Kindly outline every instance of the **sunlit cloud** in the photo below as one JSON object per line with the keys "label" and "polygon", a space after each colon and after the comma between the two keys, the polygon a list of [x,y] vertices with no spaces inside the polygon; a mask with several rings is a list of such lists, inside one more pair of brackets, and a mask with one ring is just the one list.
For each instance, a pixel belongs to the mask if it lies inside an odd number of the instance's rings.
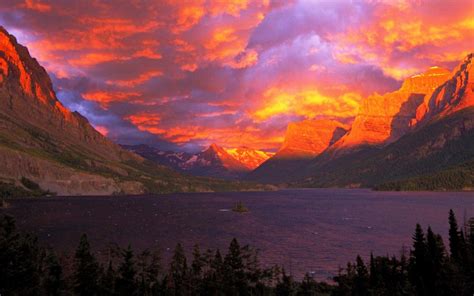
{"label": "sunlit cloud", "polygon": [[371,94],[397,90],[405,78],[435,65],[452,69],[472,48],[474,37],[474,13],[471,0],[445,1],[410,0],[326,1],[304,0],[281,1],[259,0],[107,1],[103,0],[74,2],[55,0],[6,0],[0,2],[0,23],[16,36],[51,74],[60,98],[67,107],[82,113],[103,133],[121,143],[154,143],[158,146],[200,149],[213,142],[229,148],[242,145],[260,149],[279,149],[288,122],[325,116],[348,122],[356,115],[361,100]]}

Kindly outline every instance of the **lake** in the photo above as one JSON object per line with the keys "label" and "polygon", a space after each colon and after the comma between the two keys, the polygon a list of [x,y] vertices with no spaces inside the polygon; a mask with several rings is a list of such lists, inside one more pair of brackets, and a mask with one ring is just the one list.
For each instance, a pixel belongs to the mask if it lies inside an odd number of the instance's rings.
{"label": "lake", "polygon": [[[82,233],[87,233],[93,247],[97,250],[103,250],[111,241],[125,247],[129,244],[136,249],[159,246],[165,259],[169,258],[176,243],[181,242],[189,251],[196,242],[203,248],[215,248],[226,249],[232,238],[237,238],[241,244],[249,244],[259,249],[261,261],[264,265],[280,264],[299,279],[305,272],[313,272],[318,279],[324,279],[337,273],[338,268],[344,266],[358,254],[368,257],[371,251],[376,255],[400,254],[402,247],[409,248],[416,223],[420,223],[424,228],[430,225],[434,231],[442,234],[447,245],[448,209],[454,209],[460,225],[465,218],[474,217],[474,193],[464,192],[380,192],[358,189],[301,189],[264,192],[204,193],[130,197],[62,197],[43,199],[23,199],[12,201],[10,207],[0,211],[14,216],[20,229],[36,233],[42,242],[63,251],[74,250]],[[241,214],[229,210],[240,200],[251,211]]]}

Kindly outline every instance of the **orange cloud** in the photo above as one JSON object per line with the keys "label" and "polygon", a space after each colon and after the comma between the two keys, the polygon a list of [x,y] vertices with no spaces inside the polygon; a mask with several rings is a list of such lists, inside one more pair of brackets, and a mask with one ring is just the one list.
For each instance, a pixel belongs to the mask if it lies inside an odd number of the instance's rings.
{"label": "orange cloud", "polygon": [[359,103],[361,99],[360,95],[356,93],[348,93],[336,98],[328,97],[320,93],[315,89],[309,88],[305,90],[288,90],[276,88],[271,88],[264,93],[263,104],[252,113],[252,117],[257,121],[264,121],[276,115],[294,115],[303,116],[310,119],[319,116],[352,117],[357,114]]}
{"label": "orange cloud", "polygon": [[204,1],[200,0],[196,0],[192,1],[186,1],[182,2],[182,5],[178,7],[178,11],[177,15],[176,26],[173,30],[177,33],[188,30],[192,27],[198,23],[205,14],[205,8],[203,7]]}
{"label": "orange cloud", "polygon": [[258,55],[257,51],[251,49],[243,52],[241,56],[228,63],[229,67],[236,68],[240,69],[249,67],[255,65],[258,61]]}
{"label": "orange cloud", "polygon": [[[377,4],[375,16],[360,26],[354,27],[345,32],[331,37],[332,41],[337,45],[334,56],[339,62],[346,63],[368,62],[378,66],[388,75],[397,79],[401,79],[418,72],[423,71],[426,65],[417,65],[413,62],[413,58],[426,58],[432,60],[433,64],[456,61],[460,59],[472,49],[472,40],[474,40],[474,9],[465,9],[464,13],[458,12],[452,15],[448,12],[443,16],[435,17],[429,9],[439,9],[443,5],[420,1],[416,2],[410,1],[401,2],[396,5],[387,1],[383,4]],[[452,10],[451,3],[446,1],[445,5],[447,10]],[[408,61],[404,63],[401,58]]]}
{"label": "orange cloud", "polygon": [[51,10],[51,5],[44,3],[38,0],[25,0],[25,1],[21,6],[21,7],[32,10],[40,12],[47,12]]}
{"label": "orange cloud", "polygon": [[[250,0],[212,0],[210,6],[210,11],[211,15],[215,15],[223,13],[226,13],[236,17],[240,16],[240,12],[248,8]],[[267,3],[269,2],[267,1],[263,1]]]}
{"label": "orange cloud", "polygon": [[116,60],[120,60],[122,58],[112,53],[90,53],[83,55],[80,57],[69,61],[71,65],[78,66],[82,66],[86,67],[95,65],[100,63],[112,61]]}
{"label": "orange cloud", "polygon": [[[191,125],[189,126],[179,125],[168,128],[163,128],[161,118],[158,114],[152,113],[137,113],[139,114],[129,115],[125,119],[137,127],[141,131],[145,131],[159,136],[169,141],[179,145],[187,143],[190,141],[202,141],[208,143],[214,142],[219,143],[227,147],[249,146],[249,142],[256,147],[262,148],[275,149],[280,145],[283,140],[282,131],[267,131],[252,127],[238,128],[234,127],[224,128],[210,127],[198,125]],[[234,114],[231,112],[213,113],[204,114],[202,117],[207,117],[218,116],[226,114]]]}
{"label": "orange cloud", "polygon": [[108,109],[109,104],[113,102],[126,101],[131,101],[138,100],[136,99],[142,95],[137,92],[113,92],[97,91],[92,92],[88,92],[81,95],[87,100],[98,102],[103,109]]}
{"label": "orange cloud", "polygon": [[136,87],[136,86],[144,83],[152,78],[162,76],[164,72],[158,71],[151,71],[140,74],[137,78],[129,80],[108,80],[105,82],[109,85],[117,85],[121,87]]}
{"label": "orange cloud", "polygon": [[140,131],[144,131],[149,132],[153,134],[160,135],[164,134],[167,131],[158,127],[161,121],[161,119],[158,114],[143,113],[139,113],[137,114],[131,115],[125,118],[127,120],[137,127]]}

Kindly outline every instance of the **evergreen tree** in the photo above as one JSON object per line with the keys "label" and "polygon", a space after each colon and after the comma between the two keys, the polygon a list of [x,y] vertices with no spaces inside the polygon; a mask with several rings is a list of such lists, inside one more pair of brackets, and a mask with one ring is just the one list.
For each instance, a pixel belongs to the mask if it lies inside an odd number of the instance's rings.
{"label": "evergreen tree", "polygon": [[353,295],[355,296],[368,295],[369,283],[369,274],[367,268],[364,263],[361,257],[357,256],[356,260],[355,273],[354,284]]}
{"label": "evergreen tree", "polygon": [[434,234],[431,228],[432,227],[428,227],[427,234],[427,241],[426,264],[427,264],[426,269],[427,273],[425,283],[426,292],[430,295],[437,295],[438,291],[437,288],[445,284],[443,269],[445,269],[445,248],[442,239],[439,235]]}
{"label": "evergreen tree", "polygon": [[228,295],[244,295],[247,293],[247,289],[245,277],[243,260],[240,246],[235,237],[231,242],[227,253],[224,259],[224,282],[226,289]]}
{"label": "evergreen tree", "polygon": [[102,273],[99,284],[101,293],[100,294],[104,296],[115,295],[115,290],[116,274],[111,261],[110,259],[107,267],[103,273]]}
{"label": "evergreen tree", "polygon": [[77,295],[86,296],[97,295],[98,290],[99,266],[95,257],[91,252],[89,243],[86,235],[84,233],[80,239],[79,245],[76,251],[74,261],[74,267],[73,282],[74,290]]}
{"label": "evergreen tree", "polygon": [[63,272],[62,267],[56,255],[52,250],[48,250],[46,254],[45,261],[45,266],[43,274],[43,286],[45,294],[51,296],[60,295],[64,284],[63,277]]}
{"label": "evergreen tree", "polygon": [[411,251],[410,266],[410,277],[412,282],[416,289],[418,295],[426,295],[426,261],[426,257],[427,249],[426,242],[423,230],[419,224],[417,224],[413,238],[413,250]]}
{"label": "evergreen tree", "polygon": [[161,256],[158,250],[153,251],[145,250],[138,257],[138,264],[139,292],[140,295],[155,295],[161,292],[161,288],[160,284],[161,260]]}
{"label": "evergreen tree", "polygon": [[17,232],[15,222],[12,217],[5,215],[0,220],[0,294],[5,295],[35,295],[39,293],[38,288],[40,286],[41,252],[36,238],[30,235]]}
{"label": "evergreen tree", "polygon": [[204,267],[206,262],[204,258],[201,254],[199,246],[196,244],[193,249],[193,260],[191,266],[191,286],[190,288],[193,293],[193,294],[197,294],[202,290],[203,270]]}
{"label": "evergreen tree", "polygon": [[449,241],[450,251],[451,257],[454,261],[459,262],[461,258],[461,246],[460,235],[456,218],[454,213],[452,209],[449,212]]}
{"label": "evergreen tree", "polygon": [[179,242],[175,249],[171,264],[170,263],[169,280],[169,288],[173,293],[173,295],[177,296],[183,295],[187,295],[188,291],[188,285],[187,281],[188,271],[187,262],[183,247]]}
{"label": "evergreen tree", "polygon": [[137,294],[137,287],[135,279],[136,272],[133,251],[129,245],[127,249],[123,250],[122,255],[122,261],[118,269],[118,277],[116,281],[116,292],[118,295],[131,296]]}
{"label": "evergreen tree", "polygon": [[275,295],[278,296],[291,296],[295,295],[296,291],[295,284],[292,277],[291,276],[286,274],[285,270],[283,268],[281,279],[279,279],[277,284],[275,288]]}
{"label": "evergreen tree", "polygon": [[299,287],[297,295],[300,296],[311,296],[318,295],[318,286],[315,280],[307,273],[306,273]]}

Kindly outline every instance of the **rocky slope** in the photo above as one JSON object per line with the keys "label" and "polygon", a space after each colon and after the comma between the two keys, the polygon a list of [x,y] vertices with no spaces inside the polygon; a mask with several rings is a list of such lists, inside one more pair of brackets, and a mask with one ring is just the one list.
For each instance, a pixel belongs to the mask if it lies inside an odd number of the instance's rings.
{"label": "rocky slope", "polygon": [[421,111],[417,111],[418,107],[428,98],[430,98],[434,90],[450,78],[450,71],[437,67],[433,67],[424,73],[413,76],[405,80],[401,88],[397,91],[381,95],[376,94],[369,97],[362,102],[359,108],[359,113],[356,117],[349,132],[330,148],[328,152],[333,155],[338,155],[347,153],[368,146],[382,146],[393,142],[397,140],[411,129],[416,122],[417,115]]}
{"label": "rocky slope", "polygon": [[474,164],[474,107],[468,107],[448,115],[437,118],[417,130],[408,133],[395,142],[381,148],[367,148],[341,156],[328,162],[317,158],[306,168],[306,172],[299,175],[303,182],[297,182],[295,186],[326,187],[373,187],[384,183],[397,181],[420,176],[431,175],[467,163]]}
{"label": "rocky slope", "polygon": [[251,170],[270,157],[271,153],[269,153],[244,147],[232,149],[225,149],[215,144],[213,144],[203,151],[195,154],[180,152],[163,151],[146,145],[124,146],[125,148],[138,154],[145,158],[161,165],[167,166],[183,172],[198,176],[203,176],[230,179],[235,179],[240,177]]}
{"label": "rocky slope", "polygon": [[348,127],[340,122],[333,120],[318,119],[316,120],[306,120],[299,122],[289,123],[282,146],[273,158],[288,158],[292,159],[297,158],[311,158],[317,156],[347,133]]}
{"label": "rocky slope", "polygon": [[279,182],[287,180],[293,176],[297,176],[296,172],[306,165],[309,160],[319,155],[343,136],[347,133],[348,126],[334,120],[319,119],[315,120],[306,120],[289,124],[285,135],[285,139],[281,147],[277,153],[245,177],[250,180],[252,179],[267,182]]}
{"label": "rocky slope", "polygon": [[135,194],[151,192],[198,191],[220,189],[228,190],[236,186],[210,180],[196,179],[185,177],[167,168],[158,166],[133,153],[121,148],[96,131],[83,116],[64,107],[56,97],[51,81],[47,73],[29,53],[27,49],[18,43],[7,31],[0,27],[0,182],[14,183],[21,187],[20,179],[25,178],[37,183],[44,189],[63,195],[106,195],[118,193]]}
{"label": "rocky slope", "polygon": [[[472,71],[473,56],[471,53],[452,73],[445,82],[431,92],[417,108],[416,117],[411,122],[410,129],[397,140],[381,147],[371,146],[343,155],[338,158],[328,158],[325,154],[315,159],[304,174],[308,177],[301,184],[308,186],[374,186],[388,182],[395,182],[409,178],[422,182],[419,176],[431,176],[424,179],[433,181],[446,173],[436,175],[437,172],[453,172],[452,167],[464,167],[474,164],[474,109]],[[470,184],[471,180],[462,180],[466,184]]]}

